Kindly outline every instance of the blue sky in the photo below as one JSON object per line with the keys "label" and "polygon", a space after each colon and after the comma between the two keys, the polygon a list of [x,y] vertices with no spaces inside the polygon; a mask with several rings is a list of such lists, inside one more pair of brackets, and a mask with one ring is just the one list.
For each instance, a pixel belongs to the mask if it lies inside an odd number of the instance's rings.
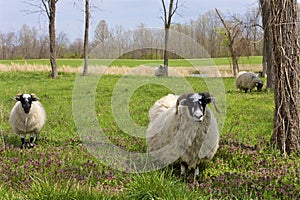
{"label": "blue sky", "polygon": [[[100,20],[105,19],[110,29],[120,24],[126,29],[134,29],[142,23],[151,28],[158,28],[162,27],[163,23],[160,17],[162,12],[161,0],[90,0],[93,4],[97,6],[97,9],[93,9],[90,29],[91,37],[96,26]],[[17,32],[23,24],[36,27],[41,32],[47,33],[48,29],[48,23],[47,19],[44,15],[34,14],[26,14],[24,10],[34,10],[36,9],[23,2],[29,0],[12,0],[6,1],[2,0],[0,3],[0,33]],[[181,16],[176,15],[173,19],[173,22],[184,23],[196,18],[207,11],[217,8],[221,10],[224,13],[243,13],[250,7],[258,6],[257,5],[258,0],[185,0],[184,6],[180,8],[179,12]],[[56,21],[57,33],[62,31],[66,33],[68,37],[71,41],[79,37],[83,37],[84,19],[83,9],[84,5],[84,1],[72,0],[59,0],[57,4],[57,16]],[[80,2],[75,7],[74,2]],[[34,0],[37,2],[40,0]]]}

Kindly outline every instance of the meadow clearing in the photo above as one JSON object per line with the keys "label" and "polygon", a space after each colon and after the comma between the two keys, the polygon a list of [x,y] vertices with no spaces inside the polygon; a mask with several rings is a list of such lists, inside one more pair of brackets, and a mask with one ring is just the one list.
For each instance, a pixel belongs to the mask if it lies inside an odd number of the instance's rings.
{"label": "meadow clearing", "polygon": [[[48,71],[28,70],[16,70],[4,70],[0,72],[0,105],[1,109],[0,122],[0,199],[132,199],[296,199],[300,197],[300,168],[299,155],[293,155],[283,158],[278,151],[269,145],[269,141],[273,126],[273,114],[274,104],[272,91],[264,90],[260,92],[255,91],[246,94],[235,89],[235,77],[227,77],[217,78],[223,83],[218,86],[224,88],[225,100],[221,106],[225,112],[220,132],[221,137],[219,150],[213,160],[204,164],[197,182],[193,183],[193,172],[189,172],[185,180],[179,179],[180,168],[176,165],[171,165],[155,171],[134,173],[118,169],[118,159],[105,160],[110,164],[105,164],[101,158],[93,155],[87,145],[83,135],[78,134],[80,128],[74,119],[74,108],[80,106],[74,98],[75,87],[79,76],[74,72],[60,71],[58,79],[50,79]],[[129,96],[128,109],[131,118],[143,131],[148,125],[148,110],[158,98],[174,91],[158,82],[156,77],[148,77],[140,75],[104,74],[96,77],[96,85],[89,85],[95,88],[93,114],[99,123],[96,128],[100,127],[108,140],[118,148],[128,152],[138,152],[145,153],[147,148],[145,138],[132,136],[122,129],[116,116],[112,99],[120,82],[130,80],[128,86],[120,87],[125,97]],[[20,150],[20,138],[13,133],[8,123],[9,113],[15,102],[11,99],[19,92],[35,93],[39,97],[47,112],[47,122],[40,135],[40,140],[35,148]],[[210,77],[204,78],[187,76],[166,78],[178,88],[184,90],[178,82],[186,81],[193,90],[199,92],[208,90],[208,84],[216,78]],[[135,87],[130,85],[142,80],[149,80]],[[10,64],[4,62],[0,64],[9,68]],[[253,61],[244,65],[259,65]],[[27,65],[24,63],[18,63],[19,68]],[[124,63],[116,66],[126,66],[126,60]],[[81,65],[74,64],[73,69]],[[220,62],[219,66],[226,65]]]}

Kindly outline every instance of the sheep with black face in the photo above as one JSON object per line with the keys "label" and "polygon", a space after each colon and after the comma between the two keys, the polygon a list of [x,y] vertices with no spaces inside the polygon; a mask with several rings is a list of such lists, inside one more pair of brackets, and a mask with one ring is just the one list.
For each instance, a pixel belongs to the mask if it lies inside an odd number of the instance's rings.
{"label": "sheep with black face", "polygon": [[[204,93],[196,93],[184,94],[180,96],[170,95],[164,97],[156,102],[149,112],[150,119],[150,123],[148,127],[146,136],[149,153],[156,156],[156,159],[167,163],[172,159],[181,164],[181,175],[184,175],[186,166],[190,169],[195,169],[194,178],[199,174],[199,164],[204,161],[208,161],[212,159],[218,149],[219,139],[219,134],[216,120],[213,113],[207,105],[212,102],[215,103],[215,98],[205,91]],[[162,109],[163,105],[168,105],[169,107],[165,109]],[[215,109],[218,110],[215,105]]]}
{"label": "sheep with black face", "polygon": [[241,71],[243,72],[239,72],[236,78],[236,87],[240,90],[244,90],[244,91],[246,94],[248,90],[252,91],[252,89],[256,87],[257,89],[257,91],[261,91],[263,86],[263,81],[260,80],[260,79],[255,73],[251,72]]}
{"label": "sheep with black face", "polygon": [[46,114],[45,110],[40,102],[38,97],[34,94],[18,94],[13,99],[17,101],[11,111],[9,121],[12,127],[14,133],[19,134],[21,138],[21,148],[26,148],[26,135],[30,133],[30,142],[29,144],[31,148],[34,147],[34,143],[38,138],[40,132],[44,125],[46,121]]}

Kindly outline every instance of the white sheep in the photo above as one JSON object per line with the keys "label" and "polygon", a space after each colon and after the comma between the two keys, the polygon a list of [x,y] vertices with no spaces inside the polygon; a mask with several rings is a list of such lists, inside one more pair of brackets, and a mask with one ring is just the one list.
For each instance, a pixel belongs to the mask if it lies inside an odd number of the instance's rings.
{"label": "white sheep", "polygon": [[251,90],[255,87],[257,87],[257,90],[260,91],[261,91],[262,87],[263,87],[263,83],[256,74],[252,72],[248,72],[242,71],[243,72],[239,72],[236,78],[236,87],[241,90],[244,90],[245,92],[246,93],[249,89],[251,93]]}
{"label": "white sheep", "polygon": [[[185,169],[185,165],[187,165],[189,169],[195,169],[194,179],[199,175],[199,164],[204,161],[208,161],[212,159],[218,149],[219,139],[219,134],[216,120],[211,110],[206,105],[211,102],[215,103],[215,99],[206,92],[204,93],[192,93],[179,96],[171,95],[164,97],[156,102],[149,112],[150,122],[147,130],[146,137],[149,153],[155,156],[155,159],[166,163],[170,163],[169,161],[179,162],[181,165],[181,175],[184,175]],[[165,109],[165,111],[161,108],[163,104],[168,105]],[[164,100],[170,100],[170,102],[164,102]],[[216,107],[214,108],[218,111]]]}
{"label": "white sheep", "polygon": [[17,94],[13,99],[17,101],[11,111],[9,121],[12,127],[14,133],[19,134],[21,138],[21,144],[22,142],[21,148],[25,148],[26,134],[31,134],[30,139],[30,148],[34,147],[34,143],[38,138],[40,132],[44,125],[46,121],[46,114],[45,110],[40,102],[38,97],[34,94]]}

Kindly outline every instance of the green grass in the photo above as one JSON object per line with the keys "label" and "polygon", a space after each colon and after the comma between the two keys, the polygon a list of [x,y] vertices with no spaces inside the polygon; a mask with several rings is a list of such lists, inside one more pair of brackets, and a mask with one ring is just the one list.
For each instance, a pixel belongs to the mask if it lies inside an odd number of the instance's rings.
{"label": "green grass", "polygon": [[[89,62],[90,65],[121,66],[134,67],[142,65],[152,65],[156,66],[162,64],[163,64],[163,60],[144,60],[122,59],[111,60],[107,59],[90,59]],[[202,66],[211,65],[214,63],[217,65],[228,65],[232,62],[230,58],[213,58],[212,60],[208,59],[194,59],[188,60],[183,59],[169,60],[169,66],[183,66],[183,67],[187,66],[198,65]],[[23,64],[38,65],[46,65],[50,66],[49,59],[28,59],[26,60],[0,60],[0,64],[9,65],[14,64],[12,63],[23,65]],[[76,67],[83,66],[83,59],[57,59],[57,63],[58,67],[67,66]],[[262,60],[262,56],[252,56],[250,57],[242,57],[238,60],[240,64],[261,64]]]}
{"label": "green grass", "polygon": [[[200,176],[194,185],[193,180],[193,171],[187,171],[187,180],[181,180],[179,176],[180,170],[178,165],[171,165],[159,170],[145,173],[132,173],[116,170],[116,166],[123,161],[117,155],[111,158],[109,166],[103,164],[103,160],[95,158],[86,147],[84,138],[79,136],[77,131],[82,127],[76,127],[73,116],[72,107],[81,105],[72,105],[73,91],[76,78],[75,74],[67,73],[61,73],[58,79],[50,79],[47,72],[0,72],[0,125],[0,199],[257,199],[297,199],[300,195],[300,181],[299,177],[300,171],[299,156],[283,158],[278,151],[268,146],[273,127],[273,93],[269,91],[245,93],[237,91],[234,78],[223,78],[226,96],[226,109],[224,125],[221,130],[220,148],[213,160],[203,165]],[[96,118],[99,124],[88,128],[94,128],[96,133],[98,127],[102,128],[104,134],[119,149],[132,152],[145,152],[147,147],[144,138],[135,137],[123,131],[119,123],[117,115],[113,115],[115,105],[128,105],[129,115],[135,124],[144,131],[148,123],[148,110],[157,99],[173,91],[183,92],[189,89],[177,84],[185,79],[195,91],[203,91],[208,89],[205,81],[196,77],[159,79],[144,77],[102,75],[95,85],[87,85],[96,88],[96,95],[94,107]],[[14,104],[13,97],[20,92],[35,93],[40,99],[47,112],[47,122],[41,133],[41,137],[36,147],[32,149],[19,150],[20,138],[13,133],[8,123],[9,113]],[[90,94],[89,88],[83,88],[83,97]],[[164,86],[164,81],[172,83],[173,89]],[[114,94],[119,101],[112,103],[111,98]],[[124,101],[125,97],[130,98],[128,102]],[[122,94],[116,96],[115,91]],[[139,81],[146,81],[140,85]],[[145,134],[141,131],[137,134]],[[124,166],[129,163],[124,162]]]}

